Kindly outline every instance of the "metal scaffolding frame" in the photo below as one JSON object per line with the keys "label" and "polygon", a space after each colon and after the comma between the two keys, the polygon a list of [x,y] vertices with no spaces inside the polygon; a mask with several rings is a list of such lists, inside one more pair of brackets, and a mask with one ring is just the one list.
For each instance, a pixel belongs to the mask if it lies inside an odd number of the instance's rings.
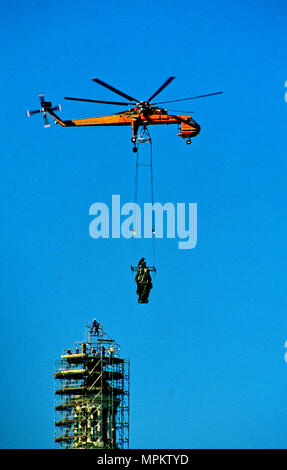
{"label": "metal scaffolding frame", "polygon": [[102,325],[98,323],[97,329],[92,322],[86,328],[86,334],[85,341],[81,343],[74,343],[73,349],[66,349],[60,360],[55,360],[55,442],[57,447],[66,448],[92,448],[111,449],[115,448],[124,449],[129,447],[129,395],[130,381],[129,360],[121,357],[120,352],[120,346],[104,332]]}

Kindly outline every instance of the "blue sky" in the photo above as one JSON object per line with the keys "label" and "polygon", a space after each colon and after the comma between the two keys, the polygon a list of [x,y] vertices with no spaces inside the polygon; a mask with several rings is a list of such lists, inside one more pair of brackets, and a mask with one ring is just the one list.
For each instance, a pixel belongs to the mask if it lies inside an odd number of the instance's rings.
{"label": "blue sky", "polygon": [[[131,360],[130,448],[286,448],[287,404],[287,365],[284,358],[287,337],[286,302],[286,101],[286,27],[287,9],[285,1],[191,2],[164,0],[94,2],[13,0],[1,3],[1,157],[0,161],[1,231],[1,417],[0,448],[54,448],[54,364],[64,349],[85,338],[85,327],[95,316],[103,323],[105,331],[121,344],[122,354]],[[138,305],[129,267],[143,255],[153,264],[149,240],[93,239],[89,236],[89,208],[94,201],[110,205],[112,195],[119,194],[123,203],[134,200],[135,157],[131,147],[131,128],[103,128],[64,129],[56,125],[44,130],[42,116],[26,117],[26,110],[38,108],[38,94],[42,92],[55,104],[62,103],[62,119],[81,118],[118,112],[115,107],[65,101],[64,95],[106,100],[117,99],[115,94],[90,81],[95,76],[140,99],[147,99],[170,75],[177,77],[157,98],[170,100],[223,90],[223,95],[177,104],[175,108],[191,111],[203,130],[189,147],[177,135],[176,126],[150,128],[153,144],[155,201],[198,203],[198,243],[193,250],[179,250],[177,239],[156,239],[156,264],[158,269],[148,305]],[[145,190],[143,179],[139,189]]]}

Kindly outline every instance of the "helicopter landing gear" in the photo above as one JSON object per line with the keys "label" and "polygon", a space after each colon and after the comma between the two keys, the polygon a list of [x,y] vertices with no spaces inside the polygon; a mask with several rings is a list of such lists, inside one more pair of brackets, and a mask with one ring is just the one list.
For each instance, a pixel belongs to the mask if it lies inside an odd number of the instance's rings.
{"label": "helicopter landing gear", "polygon": [[133,152],[136,153],[138,149],[137,148],[135,145],[133,148]]}
{"label": "helicopter landing gear", "polygon": [[186,142],[188,145],[191,144],[191,139],[188,139]]}
{"label": "helicopter landing gear", "polygon": [[132,143],[135,143],[136,141],[136,137],[132,137],[131,140]]}

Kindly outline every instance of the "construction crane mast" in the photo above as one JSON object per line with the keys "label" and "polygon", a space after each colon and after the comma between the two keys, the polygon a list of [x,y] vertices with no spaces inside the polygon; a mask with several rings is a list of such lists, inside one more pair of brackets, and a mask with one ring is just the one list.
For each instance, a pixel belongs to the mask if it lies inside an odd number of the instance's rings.
{"label": "construction crane mast", "polygon": [[55,362],[55,441],[57,447],[66,448],[73,448],[124,449],[129,447],[129,360],[121,357],[119,345],[105,333],[101,324],[95,320],[86,327],[86,338],[84,342],[74,344],[73,348],[64,350],[60,359]]}

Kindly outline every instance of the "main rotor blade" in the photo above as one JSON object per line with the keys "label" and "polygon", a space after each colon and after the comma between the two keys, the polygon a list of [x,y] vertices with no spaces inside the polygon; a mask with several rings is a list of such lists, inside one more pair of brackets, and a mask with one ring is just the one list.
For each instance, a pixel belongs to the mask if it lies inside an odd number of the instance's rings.
{"label": "main rotor blade", "polygon": [[192,111],[189,111],[185,110],[187,111],[182,110],[178,110],[169,108],[169,111],[177,112],[182,113],[187,113],[191,114],[195,112]]}
{"label": "main rotor blade", "polygon": [[169,77],[159,89],[148,99],[148,103],[149,102],[165,88],[175,77],[171,76],[172,77]]}
{"label": "main rotor blade", "polygon": [[124,110],[123,110],[119,112],[114,113],[114,115],[117,115],[124,114],[130,111],[130,109],[126,109]]}
{"label": "main rotor blade", "polygon": [[99,100],[87,99],[68,97],[64,97],[64,99],[69,100],[79,101],[97,103],[107,104],[120,105],[135,105],[135,103],[118,102],[112,101],[105,101]]}
{"label": "main rotor blade", "polygon": [[196,96],[189,98],[174,100],[170,101],[166,101],[154,103],[152,103],[156,105],[159,104],[172,103],[182,101],[194,99],[206,97],[216,95],[224,93],[222,92],[224,91],[219,91],[221,92],[217,92],[203,95]]}
{"label": "main rotor blade", "polygon": [[134,101],[138,102],[140,101],[126,94],[115,88],[100,80],[101,79],[94,78],[92,80],[101,85],[107,88],[121,96],[129,100],[130,101]]}

